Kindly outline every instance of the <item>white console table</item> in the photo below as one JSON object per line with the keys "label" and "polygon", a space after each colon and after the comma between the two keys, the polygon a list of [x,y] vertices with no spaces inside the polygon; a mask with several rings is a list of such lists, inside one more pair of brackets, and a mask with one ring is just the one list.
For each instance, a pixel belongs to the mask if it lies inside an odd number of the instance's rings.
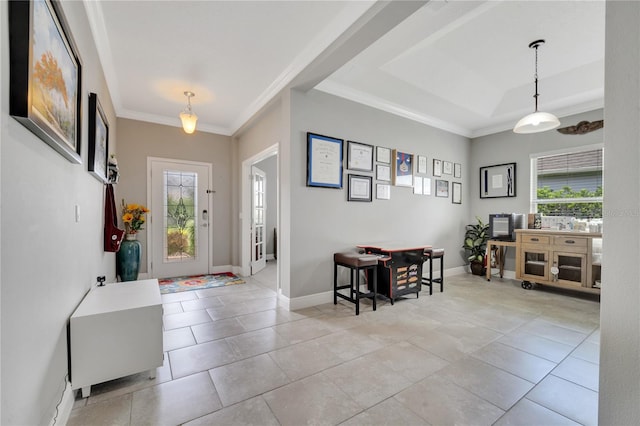
{"label": "white console table", "polygon": [[92,385],[148,370],[151,378],[155,378],[155,369],[163,365],[162,303],[157,279],[115,283],[92,288],[70,318],[70,349],[72,390],[82,389],[82,397],[88,397]]}

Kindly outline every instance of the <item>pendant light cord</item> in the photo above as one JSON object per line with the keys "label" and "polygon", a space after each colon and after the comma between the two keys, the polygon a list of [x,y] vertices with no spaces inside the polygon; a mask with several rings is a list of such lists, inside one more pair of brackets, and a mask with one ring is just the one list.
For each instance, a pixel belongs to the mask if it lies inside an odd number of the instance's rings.
{"label": "pendant light cord", "polygon": [[538,44],[534,45],[535,51],[535,72],[534,76],[535,86],[535,96],[534,94],[535,102],[535,112],[538,112],[538,95],[539,97],[538,88],[538,70],[537,72],[538,66]]}

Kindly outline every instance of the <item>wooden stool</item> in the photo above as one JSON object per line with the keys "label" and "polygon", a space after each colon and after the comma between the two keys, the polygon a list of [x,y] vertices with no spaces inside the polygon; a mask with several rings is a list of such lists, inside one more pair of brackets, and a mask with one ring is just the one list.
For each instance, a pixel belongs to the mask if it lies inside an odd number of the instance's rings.
{"label": "wooden stool", "polygon": [[[440,292],[443,292],[444,274],[444,249],[440,248],[434,249],[426,249],[424,255],[425,253],[425,261],[429,262],[429,277],[422,277],[422,284],[429,286],[429,294],[432,295],[432,283],[440,283]],[[433,263],[434,259],[440,259],[440,274],[439,278],[433,278]]]}
{"label": "wooden stool", "polygon": [[[356,315],[359,315],[359,302],[361,297],[371,298],[373,302],[373,310],[376,311],[377,281],[377,274],[378,256],[374,255],[362,254],[355,252],[350,252],[346,253],[334,253],[334,305],[337,304],[337,298],[339,297],[348,301],[356,305]],[[373,290],[366,293],[360,292],[360,271],[371,271]],[[350,269],[350,283],[347,285],[338,286],[337,275],[338,265]],[[343,289],[349,289],[349,295],[342,294],[337,291]],[[355,284],[354,281],[354,273],[355,275]]]}

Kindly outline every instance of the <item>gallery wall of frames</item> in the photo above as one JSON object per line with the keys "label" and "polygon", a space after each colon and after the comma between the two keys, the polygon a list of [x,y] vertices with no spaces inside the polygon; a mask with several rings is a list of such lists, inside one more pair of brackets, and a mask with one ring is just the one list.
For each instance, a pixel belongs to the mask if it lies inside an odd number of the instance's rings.
{"label": "gallery wall of frames", "polygon": [[425,152],[417,153],[354,141],[307,132],[307,178],[306,185],[310,187],[321,187],[343,190],[346,186],[346,200],[357,202],[373,202],[373,200],[390,200],[392,196],[392,188],[403,188],[397,190],[410,190],[415,196],[431,196],[450,199],[453,204],[462,204],[462,164],[439,158],[433,158]]}

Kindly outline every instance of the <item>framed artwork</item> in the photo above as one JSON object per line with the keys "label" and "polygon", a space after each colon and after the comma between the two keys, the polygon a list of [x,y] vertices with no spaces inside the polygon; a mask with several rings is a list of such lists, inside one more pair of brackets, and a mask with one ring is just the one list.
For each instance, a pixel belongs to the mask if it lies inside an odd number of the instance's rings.
{"label": "framed artwork", "polygon": [[378,183],[376,186],[376,197],[377,199],[386,200],[390,200],[390,187],[392,187],[388,184],[382,184]]}
{"label": "framed artwork", "polygon": [[434,159],[433,162],[433,175],[434,177],[438,177],[442,176],[442,161],[438,159]]}
{"label": "framed artwork", "polygon": [[448,198],[449,196],[449,181],[443,180],[436,180],[436,197],[443,197]]}
{"label": "framed artwork", "polygon": [[9,109],[12,116],[69,161],[78,164],[82,163],[81,152],[81,75],[82,65],[75,45],[58,2],[47,0],[36,0],[32,1],[15,1],[7,2],[9,11],[10,77]]}
{"label": "framed artwork", "polygon": [[349,174],[348,177],[348,201],[357,201],[372,202],[372,177],[368,176]]}
{"label": "framed artwork", "polygon": [[307,132],[307,181],[306,185],[312,187],[321,187],[342,189],[343,185],[343,141],[344,140]]}
{"label": "framed artwork", "polygon": [[423,177],[423,195],[429,195],[429,197],[432,193],[431,186],[431,178],[429,178],[425,177],[424,179]]}
{"label": "framed artwork", "polygon": [[420,174],[426,174],[427,172],[427,157],[423,156],[417,156],[417,173]]}
{"label": "framed artwork", "polygon": [[442,169],[443,174],[446,174],[451,175],[453,172],[453,163],[449,161],[443,161],[443,171]]}
{"label": "framed artwork", "polygon": [[383,147],[377,147],[376,150],[376,161],[380,163],[389,164],[391,163],[391,149]]}
{"label": "framed artwork", "polygon": [[508,163],[480,168],[480,198],[491,198],[512,197],[516,197],[516,163]]}
{"label": "framed artwork", "polygon": [[462,204],[461,197],[461,190],[462,184],[459,182],[453,182],[452,185],[452,203],[455,204]]}
{"label": "framed artwork", "polygon": [[349,170],[368,171],[373,171],[373,157],[374,147],[371,145],[350,141],[348,141],[347,152],[347,161]]}
{"label": "framed artwork", "polygon": [[422,195],[423,193],[423,179],[419,177],[416,177],[414,180],[413,193],[417,195]]}
{"label": "framed artwork", "polygon": [[389,165],[377,164],[376,167],[376,179],[382,181],[391,181],[391,168]]}
{"label": "framed artwork", "polygon": [[109,130],[106,118],[98,99],[97,94],[90,92],[89,101],[89,139],[88,162],[88,171],[99,180],[104,183],[108,182],[108,140]]}
{"label": "framed artwork", "polygon": [[396,186],[400,186],[413,187],[413,156],[414,155],[393,150],[393,154],[394,162],[392,163],[393,169],[393,184]]}
{"label": "framed artwork", "polygon": [[454,178],[461,178],[461,164],[459,163],[454,163]]}

